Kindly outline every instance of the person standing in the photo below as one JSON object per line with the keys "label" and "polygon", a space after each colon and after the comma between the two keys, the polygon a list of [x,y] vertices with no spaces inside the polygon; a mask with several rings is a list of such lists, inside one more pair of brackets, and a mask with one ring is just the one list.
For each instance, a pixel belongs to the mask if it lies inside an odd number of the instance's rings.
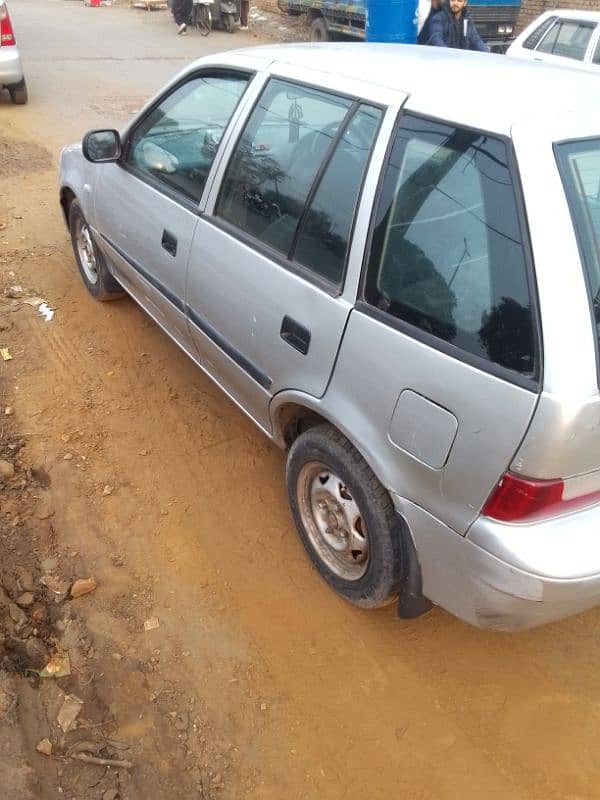
{"label": "person standing", "polygon": [[193,0],[173,0],[172,7],[172,12],[174,20],[178,27],[177,35],[185,35],[187,31],[187,24],[189,21],[191,16],[193,5]]}
{"label": "person standing", "polygon": [[431,0],[430,8],[428,14],[418,35],[417,44],[424,45],[428,44],[431,33],[431,22],[434,16],[440,11],[442,4],[442,0]]}
{"label": "person standing", "polygon": [[443,47],[484,52],[490,52],[489,48],[481,38],[473,22],[468,16],[467,7],[467,0],[449,0],[448,5],[444,4],[439,12],[432,17],[430,27],[429,45]]}
{"label": "person standing", "polygon": [[240,30],[248,30],[249,6],[249,0],[241,0],[240,15]]}

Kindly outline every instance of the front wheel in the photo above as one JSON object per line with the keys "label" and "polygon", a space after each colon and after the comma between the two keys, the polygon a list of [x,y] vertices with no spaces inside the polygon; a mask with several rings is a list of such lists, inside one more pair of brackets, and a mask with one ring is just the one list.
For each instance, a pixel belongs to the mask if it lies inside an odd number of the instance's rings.
{"label": "front wheel", "polygon": [[329,30],[325,19],[321,16],[314,19],[311,25],[310,32],[310,41],[318,43],[321,42],[326,42],[330,40]]}
{"label": "front wheel", "polygon": [[233,14],[229,13],[224,14],[223,21],[225,29],[228,33],[233,33],[235,29],[235,18]]}
{"label": "front wheel", "polygon": [[28,92],[26,83],[24,78],[17,84],[9,87],[9,92],[11,99],[13,103],[19,105],[25,105],[28,101]]}
{"label": "front wheel", "polygon": [[69,226],[74,254],[83,281],[90,294],[99,301],[106,301],[121,298],[124,294],[122,288],[109,271],[103,256],[94,243],[91,232],[78,200],[73,200],[69,210]]}
{"label": "front wheel", "polygon": [[286,472],[288,497],[294,521],[307,554],[322,577],[340,595],[357,606],[371,608],[383,606],[399,595],[402,571],[400,523],[388,494],[363,458],[349,441],[331,425],[319,425],[300,435],[290,449]]}

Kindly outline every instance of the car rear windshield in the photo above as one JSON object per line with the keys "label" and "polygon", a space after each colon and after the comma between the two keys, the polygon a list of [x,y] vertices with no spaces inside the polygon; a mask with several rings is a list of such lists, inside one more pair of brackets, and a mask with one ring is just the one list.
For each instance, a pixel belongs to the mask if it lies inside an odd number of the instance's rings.
{"label": "car rear windshield", "polygon": [[593,311],[598,341],[600,346],[600,137],[561,144],[557,148],[558,156],[566,192],[581,253]]}

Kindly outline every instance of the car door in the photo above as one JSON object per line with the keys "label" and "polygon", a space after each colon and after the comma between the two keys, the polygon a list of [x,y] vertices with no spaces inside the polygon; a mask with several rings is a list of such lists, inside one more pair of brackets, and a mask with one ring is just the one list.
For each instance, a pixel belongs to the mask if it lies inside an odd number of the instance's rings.
{"label": "car door", "polygon": [[536,49],[536,59],[549,61],[555,63],[573,67],[578,61],[582,64],[586,63],[587,56],[595,31],[595,26],[593,22],[571,19],[559,18],[542,39]]}
{"label": "car door", "polygon": [[354,219],[369,158],[384,114],[384,107],[325,89],[300,84],[290,79],[271,77],[244,125],[195,232],[190,260],[186,300],[192,333],[201,360],[228,393],[267,431],[270,426],[268,410],[270,398],[283,388],[296,388],[319,398],[326,389],[353,300],[342,295]]}
{"label": "car door", "polygon": [[217,149],[249,81],[250,74],[245,72],[207,69],[190,76],[170,89],[134,126],[127,137],[121,162],[103,166],[95,194],[94,218],[96,240],[109,260],[117,278],[164,329],[185,345],[189,337],[184,304],[186,271],[191,243],[198,219],[198,208]]}

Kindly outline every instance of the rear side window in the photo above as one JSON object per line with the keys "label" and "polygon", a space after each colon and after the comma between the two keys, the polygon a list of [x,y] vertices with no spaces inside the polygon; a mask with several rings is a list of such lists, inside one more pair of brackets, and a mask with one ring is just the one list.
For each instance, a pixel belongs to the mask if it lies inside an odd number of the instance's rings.
{"label": "rear side window", "polygon": [[382,115],[380,109],[320,90],[273,79],[269,83],[250,117],[233,153],[224,178],[216,210],[217,216],[319,278],[337,286],[342,285],[354,217],[365,171]]}
{"label": "rear side window", "polygon": [[535,333],[526,262],[505,143],[492,136],[406,115],[401,124],[389,158],[376,214],[365,291],[365,301],[391,316],[466,353],[524,375],[532,375],[535,370]]}
{"label": "rear side window", "polygon": [[556,17],[550,17],[537,27],[534,30],[523,42],[522,46],[527,49],[535,49],[543,36],[552,26],[556,20]]}
{"label": "rear side window", "polygon": [[584,24],[565,20],[558,23],[539,46],[538,51],[543,52],[570,59],[583,61],[594,29],[593,25]]}
{"label": "rear side window", "polygon": [[600,139],[592,139],[563,144],[557,147],[559,163],[576,233],[578,239],[592,305],[597,336],[600,340]]}

